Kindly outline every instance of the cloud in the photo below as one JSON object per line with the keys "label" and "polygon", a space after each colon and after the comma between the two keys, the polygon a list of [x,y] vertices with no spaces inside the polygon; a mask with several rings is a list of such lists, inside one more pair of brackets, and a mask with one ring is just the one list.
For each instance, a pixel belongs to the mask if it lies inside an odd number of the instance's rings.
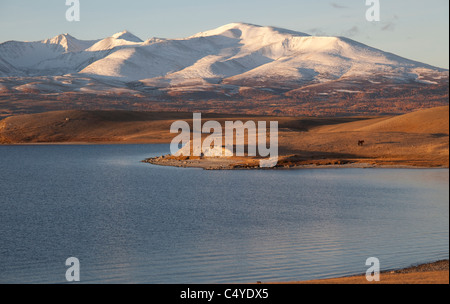
{"label": "cloud", "polygon": [[358,34],[359,32],[359,28],[356,26],[354,26],[349,29],[345,31],[344,31],[342,35],[346,37],[352,37]]}
{"label": "cloud", "polygon": [[345,9],[349,7],[345,6],[344,6],[334,2],[329,4],[334,8],[339,9]]}
{"label": "cloud", "polygon": [[308,33],[310,33],[316,36],[327,36],[327,34],[320,28],[313,28],[308,30]]}
{"label": "cloud", "polygon": [[391,20],[381,23],[384,25],[381,28],[382,31],[394,31],[396,29],[397,21],[398,20],[400,19],[398,15],[394,15],[392,18],[388,18]]}
{"label": "cloud", "polygon": [[395,24],[393,22],[389,22],[380,29],[383,31],[394,31],[395,29]]}

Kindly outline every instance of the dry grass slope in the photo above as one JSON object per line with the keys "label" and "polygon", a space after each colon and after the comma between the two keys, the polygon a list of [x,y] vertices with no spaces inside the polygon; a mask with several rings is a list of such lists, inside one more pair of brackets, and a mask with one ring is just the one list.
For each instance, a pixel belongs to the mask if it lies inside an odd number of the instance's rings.
{"label": "dry grass slope", "polygon": [[336,126],[326,126],[319,129],[316,131],[323,132],[343,132],[345,131],[374,132],[378,133],[383,132],[418,133],[439,134],[449,134],[449,106],[445,106],[422,110],[398,116],[380,118],[363,121],[353,122]]}

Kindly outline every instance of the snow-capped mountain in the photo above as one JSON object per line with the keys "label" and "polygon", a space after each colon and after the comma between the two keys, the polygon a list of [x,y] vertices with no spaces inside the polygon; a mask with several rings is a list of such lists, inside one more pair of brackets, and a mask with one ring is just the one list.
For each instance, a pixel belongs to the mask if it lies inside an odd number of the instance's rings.
{"label": "snow-capped mountain", "polygon": [[8,41],[0,44],[0,77],[50,77],[59,76],[96,79],[105,82],[111,81],[115,83],[132,84],[136,87],[190,87],[202,85],[220,85],[295,89],[306,86],[350,79],[366,79],[374,82],[385,81],[434,83],[437,79],[448,78],[448,71],[397,56],[343,37],[333,37],[311,36],[307,34],[273,27],[266,27],[242,23],[233,23],[182,39],[170,39],[152,38],[144,41],[127,31],[120,32],[104,39],[91,41],[79,40],[67,34],[41,41],[31,42]]}

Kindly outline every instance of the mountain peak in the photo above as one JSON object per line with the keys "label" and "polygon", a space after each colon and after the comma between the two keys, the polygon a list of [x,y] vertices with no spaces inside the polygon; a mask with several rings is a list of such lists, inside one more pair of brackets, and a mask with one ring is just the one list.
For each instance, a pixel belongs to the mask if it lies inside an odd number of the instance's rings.
{"label": "mountain peak", "polygon": [[125,31],[119,32],[111,36],[112,37],[116,39],[120,39],[132,42],[135,42],[140,43],[144,41],[127,30],[123,30]]}
{"label": "mountain peak", "polygon": [[291,35],[289,36],[299,36],[304,37],[309,35],[305,33],[293,31],[281,28],[269,26],[262,26],[249,23],[239,22],[235,22],[233,23],[227,24],[214,29],[196,34],[193,37],[224,36],[226,37],[233,38],[258,37],[263,36],[267,37]]}
{"label": "mountain peak", "polygon": [[41,42],[45,43],[43,44],[48,44],[59,45],[65,49],[65,51],[79,51],[78,44],[77,45],[78,40],[66,32],[65,34],[61,34],[56,36],[52,38],[47,39]]}
{"label": "mountain peak", "polygon": [[76,38],[67,33],[63,33],[65,34],[60,34],[52,38],[50,38],[43,41],[54,42],[58,42],[70,39],[75,39],[76,41]]}
{"label": "mountain peak", "polygon": [[57,45],[61,46],[65,51],[66,52],[78,52],[83,51],[90,47],[92,45],[98,41],[96,40],[80,40],[67,33],[66,33],[41,41],[40,42],[44,44]]}

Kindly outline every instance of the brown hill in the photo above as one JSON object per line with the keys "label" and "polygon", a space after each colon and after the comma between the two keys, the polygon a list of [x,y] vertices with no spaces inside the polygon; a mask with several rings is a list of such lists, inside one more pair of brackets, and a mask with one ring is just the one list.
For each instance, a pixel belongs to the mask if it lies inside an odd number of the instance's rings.
{"label": "brown hill", "polygon": [[117,111],[84,111],[74,110],[72,111],[59,111],[12,116],[0,121],[0,143],[36,143],[51,142],[55,143],[70,142],[138,142],[146,141],[155,142],[170,142],[170,126],[173,120],[193,118],[191,113],[180,113]]}
{"label": "brown hill", "polygon": [[393,132],[410,133],[449,134],[449,106],[421,110],[406,114],[392,117],[393,116],[368,120],[353,122],[332,126],[324,126],[315,130],[319,132],[353,132],[357,131],[362,132]]}
{"label": "brown hill", "polygon": [[[57,111],[34,114],[18,115],[6,118],[0,122],[0,143],[30,143],[63,142],[119,142],[136,143],[145,142],[149,143],[162,142],[169,143],[174,136],[170,131],[171,124],[177,120],[184,120],[192,125],[192,113],[182,112],[152,112],[120,111],[116,110],[108,111],[87,111],[74,110],[70,111]],[[263,121],[278,120],[281,128],[298,131],[305,131],[314,126],[339,124],[345,122],[359,120],[363,118],[308,118],[280,117],[241,115],[219,114],[202,114],[202,121],[213,119],[223,123],[227,120],[248,120]]]}
{"label": "brown hill", "polygon": [[440,107],[418,111],[403,115],[379,122],[369,126],[361,128],[359,131],[377,132],[393,132],[416,133],[445,134],[449,135],[449,106]]}

